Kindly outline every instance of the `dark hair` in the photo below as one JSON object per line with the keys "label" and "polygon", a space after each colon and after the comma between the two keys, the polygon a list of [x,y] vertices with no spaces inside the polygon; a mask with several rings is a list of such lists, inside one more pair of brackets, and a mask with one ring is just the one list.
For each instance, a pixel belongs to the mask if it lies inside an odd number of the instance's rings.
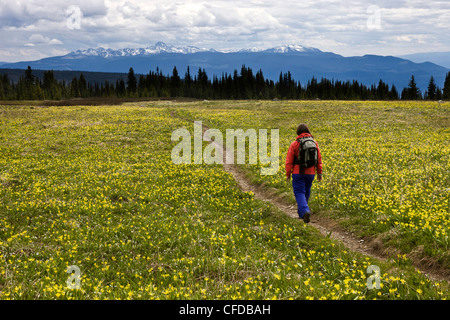
{"label": "dark hair", "polygon": [[311,133],[307,125],[303,123],[301,124],[297,127],[297,135],[299,135],[303,133],[306,133],[311,134]]}

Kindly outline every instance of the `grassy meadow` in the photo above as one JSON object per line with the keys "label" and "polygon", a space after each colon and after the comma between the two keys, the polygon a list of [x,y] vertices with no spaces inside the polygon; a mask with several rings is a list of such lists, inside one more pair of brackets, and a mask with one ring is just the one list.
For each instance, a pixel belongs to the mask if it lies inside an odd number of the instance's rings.
{"label": "grassy meadow", "polygon": [[362,236],[376,236],[405,254],[415,250],[416,255],[431,256],[450,269],[449,249],[450,241],[449,197],[450,185],[450,103],[424,102],[364,102],[290,101],[276,103],[258,102],[244,103],[210,103],[210,107],[194,108],[185,108],[178,112],[186,118],[199,120],[225,132],[225,128],[277,128],[280,132],[280,169],[276,175],[260,175],[260,164],[244,166],[253,181],[289,194],[295,203],[290,184],[286,185],[284,166],[287,149],[296,136],[295,130],[299,122],[307,123],[318,142],[323,156],[325,181],[314,185],[311,203],[314,210],[338,220],[349,229]]}
{"label": "grassy meadow", "polygon": [[[413,268],[410,259],[423,256],[449,268],[449,209],[450,103],[420,102],[268,101],[204,101],[192,102],[152,101],[110,106],[55,106],[9,105],[0,107],[0,299],[445,299],[449,297],[448,282],[431,280]],[[279,129],[280,139],[279,170],[276,175],[260,176],[258,164],[241,165],[251,180],[290,195],[293,202],[292,187],[285,182],[284,161],[288,146],[295,138],[295,129],[299,122],[307,122],[321,149],[324,166],[324,181],[314,184],[310,201],[313,212],[334,219],[358,235],[374,237],[393,248],[394,256],[386,261],[380,261],[347,250],[332,239],[323,236],[312,226],[286,216],[276,208],[255,198],[251,192],[241,192],[232,176],[217,164],[173,164],[170,151],[178,143],[170,140],[175,129],[185,128],[192,132],[194,119],[225,132],[227,128]],[[367,284],[369,266],[380,267],[380,289],[370,289]],[[74,276],[66,272],[72,265],[80,270],[76,289],[72,287]],[[170,116],[175,111],[180,117]]]}

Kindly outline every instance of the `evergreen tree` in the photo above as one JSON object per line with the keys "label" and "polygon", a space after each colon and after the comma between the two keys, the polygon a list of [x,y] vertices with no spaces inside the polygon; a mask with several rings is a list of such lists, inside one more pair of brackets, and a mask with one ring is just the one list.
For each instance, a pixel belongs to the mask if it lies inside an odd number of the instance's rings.
{"label": "evergreen tree", "polygon": [[44,91],[41,86],[37,78],[35,81],[34,87],[33,85],[32,90],[32,99],[35,100],[42,100],[46,99]]}
{"label": "evergreen tree", "polygon": [[81,96],[81,95],[78,84],[78,79],[75,77],[74,77],[71,82],[70,85],[70,93],[71,97],[76,98],[82,97]]}
{"label": "evergreen tree", "polygon": [[377,99],[382,100],[384,100],[388,99],[389,95],[389,86],[386,84],[380,79],[379,82],[378,86],[376,90],[376,95]]}
{"label": "evergreen tree", "polygon": [[234,95],[234,83],[231,74],[229,75],[225,74],[224,77],[225,81],[223,85],[224,85],[224,98],[227,99],[233,99]]}
{"label": "evergreen tree", "polygon": [[407,88],[403,88],[402,92],[401,93],[401,98],[402,100],[406,100],[409,99],[409,95],[408,90]]}
{"label": "evergreen tree", "polygon": [[109,89],[111,89],[111,85],[109,81],[107,80],[105,80],[104,86],[101,87],[103,87],[102,94],[103,97],[110,97],[111,95],[112,90]]}
{"label": "evergreen tree", "polygon": [[53,70],[49,70],[51,71],[44,71],[43,78],[43,84],[42,86],[43,92],[45,99],[61,99],[61,94],[59,89],[58,91],[58,85],[56,79],[55,79]]}
{"label": "evergreen tree", "polygon": [[444,84],[442,98],[443,99],[449,100],[450,98],[450,72],[448,72],[445,79]]}
{"label": "evergreen tree", "polygon": [[414,75],[412,75],[408,85],[408,88],[406,88],[406,91],[402,92],[402,99],[411,100],[417,100],[421,98],[420,90],[417,87],[415,80]]}
{"label": "evergreen tree", "polygon": [[178,73],[176,66],[173,69],[171,78],[170,79],[170,85],[169,83],[170,91],[170,95],[173,97],[177,97],[181,95],[181,80]]}
{"label": "evergreen tree", "polygon": [[6,98],[3,85],[3,79],[0,79],[0,100],[5,100],[5,96]]}
{"label": "evergreen tree", "polygon": [[81,73],[78,80],[78,89],[80,93],[80,97],[85,98],[89,96],[89,94],[87,82],[83,74]]}
{"label": "evergreen tree", "polygon": [[31,68],[32,67],[28,66],[25,72],[25,85],[28,86],[32,86],[34,83],[34,74],[33,76]]}
{"label": "evergreen tree", "polygon": [[255,88],[258,100],[259,99],[265,99],[267,98],[267,94],[266,83],[263,74],[263,73],[261,69],[256,73],[255,82]]}
{"label": "evergreen tree", "polygon": [[392,86],[389,92],[388,96],[389,100],[398,100],[399,98],[399,94],[395,86],[396,85],[392,85]]}
{"label": "evergreen tree", "polygon": [[117,81],[116,86],[116,95],[119,97],[124,97],[126,94],[126,90],[125,83],[123,79],[120,79],[120,81]]}
{"label": "evergreen tree", "polygon": [[200,68],[199,67],[197,76],[194,82],[196,82],[197,90],[197,98],[204,98],[202,99],[208,98],[208,77],[205,70]]}
{"label": "evergreen tree", "polygon": [[436,90],[436,95],[435,100],[441,100],[442,98],[442,91],[438,86]]}
{"label": "evergreen tree", "polygon": [[127,80],[127,88],[128,92],[133,94],[136,92],[137,88],[137,81],[133,68],[130,68],[128,73]]}
{"label": "evergreen tree", "polygon": [[14,95],[13,89],[11,84],[9,80],[8,74],[5,73],[1,79],[1,80],[3,83],[3,90],[5,99],[11,99],[11,96]]}
{"label": "evergreen tree", "polygon": [[25,77],[23,80],[22,90],[22,94],[19,95],[28,100],[32,100],[35,98],[33,92],[34,94],[34,75],[32,74],[32,70],[30,66],[29,65],[25,71]]}
{"label": "evergreen tree", "polygon": [[148,92],[146,88],[146,81],[145,76],[141,74],[139,77],[138,86],[137,85],[137,90],[139,97],[148,97]]}
{"label": "evergreen tree", "polygon": [[[29,66],[18,83],[10,83],[7,74],[0,77],[0,99],[57,99],[77,97],[83,98],[96,96],[108,97],[112,96],[123,97],[129,96],[138,97],[177,97],[182,96],[203,99],[271,99],[277,98],[288,99],[312,99],[365,100],[370,99],[385,100],[398,100],[399,93],[393,84],[391,88],[380,79],[378,83],[368,86],[359,83],[355,80],[343,82],[333,79],[321,78],[320,82],[313,76],[304,88],[295,80],[290,72],[280,72],[278,82],[264,78],[261,68],[255,75],[251,68],[242,65],[239,74],[237,69],[232,74],[222,73],[221,77],[214,75],[210,80],[204,69],[199,68],[198,73],[192,78],[189,65],[183,79],[180,78],[177,68],[173,68],[171,75],[163,75],[162,71],[157,67],[155,72],[151,71],[146,75],[140,75],[138,82],[132,67],[129,71],[126,84],[122,78],[114,83],[106,80],[102,83],[93,81],[88,83],[81,73],[78,80],[75,76],[67,87],[64,81],[60,84],[56,79],[53,71],[44,71],[42,81],[33,76],[32,70]],[[426,99],[450,99],[450,71],[446,76],[443,92],[436,84],[432,76],[426,92]],[[416,84],[414,76],[412,76],[407,88],[403,88],[401,99],[422,99],[421,94]]]}
{"label": "evergreen tree", "polygon": [[187,70],[185,74],[184,81],[184,96],[187,97],[191,97],[191,94],[192,78],[190,74],[190,70],[189,66],[187,66]]}
{"label": "evergreen tree", "polygon": [[436,99],[437,89],[436,84],[435,84],[433,76],[431,76],[428,86],[427,95],[427,99],[430,100],[434,100]]}
{"label": "evergreen tree", "polygon": [[308,81],[307,88],[306,93],[307,91],[307,99],[314,99],[318,98],[318,86],[317,79],[313,76],[311,80]]}

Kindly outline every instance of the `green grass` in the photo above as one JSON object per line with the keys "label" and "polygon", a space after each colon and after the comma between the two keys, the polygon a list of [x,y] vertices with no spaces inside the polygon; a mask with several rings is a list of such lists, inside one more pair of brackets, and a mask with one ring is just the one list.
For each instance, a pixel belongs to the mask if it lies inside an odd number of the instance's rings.
{"label": "green grass", "polygon": [[[448,283],[429,280],[411,267],[411,263],[402,256],[384,263],[349,251],[330,239],[322,237],[316,229],[286,216],[275,208],[239,190],[233,178],[218,165],[173,165],[169,154],[176,143],[171,141],[171,132],[184,126],[192,132],[192,123],[169,116],[175,105],[166,102],[101,107],[87,106],[32,108],[28,106],[0,106],[0,299],[374,299],[442,299],[448,297]],[[229,125],[239,127],[234,115],[240,112],[269,112],[264,121],[269,121],[276,111],[254,103],[255,110],[245,111],[252,103],[245,104],[229,102],[216,102],[205,109],[201,103],[176,104],[191,116],[225,106],[224,115],[229,115]],[[367,286],[367,268],[372,264],[380,267],[381,288],[369,290]],[[69,278],[67,268],[74,265],[80,268],[80,289],[70,289],[66,283]],[[212,113],[209,126],[220,128],[218,120],[213,122],[213,114],[225,121],[218,113]],[[318,209],[326,204],[317,196],[314,200]],[[280,114],[278,121],[285,121]]]}
{"label": "green grass", "polygon": [[322,151],[324,167],[324,182],[314,184],[311,206],[315,212],[324,212],[350,230],[361,236],[380,238],[403,254],[410,254],[421,245],[423,257],[434,259],[444,269],[450,269],[449,244],[450,217],[449,210],[449,181],[450,148],[448,142],[450,138],[450,103],[424,102],[408,102],[304,101],[269,102],[265,101],[220,102],[197,103],[195,108],[181,104],[177,105],[178,113],[189,119],[201,120],[212,128],[218,128],[223,131],[227,128],[279,128],[280,142],[279,170],[276,175],[264,176],[259,174],[259,165],[242,165],[253,182],[277,189],[279,193],[291,193],[291,202],[296,203],[290,186],[285,183],[284,163],[287,149],[296,136],[295,131],[298,124],[304,122],[308,124]]}

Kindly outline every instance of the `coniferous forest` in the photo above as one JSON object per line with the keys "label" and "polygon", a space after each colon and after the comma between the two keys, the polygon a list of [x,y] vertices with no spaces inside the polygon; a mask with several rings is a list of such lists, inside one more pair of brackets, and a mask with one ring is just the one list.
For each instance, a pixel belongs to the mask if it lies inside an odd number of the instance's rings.
{"label": "coniferous forest", "polygon": [[42,79],[33,75],[33,70],[29,67],[25,70],[23,76],[15,83],[9,79],[7,73],[0,77],[0,100],[60,100],[76,98],[91,98],[95,97],[114,98],[178,98],[176,97],[203,99],[301,99],[344,100],[433,100],[450,99],[450,71],[446,77],[442,89],[435,82],[434,77],[430,78],[429,84],[424,93],[417,87],[413,74],[407,86],[400,91],[394,86],[389,86],[380,79],[378,83],[370,86],[363,85],[356,80],[350,81],[343,81],[323,78],[319,79],[313,78],[304,84],[294,80],[290,72],[285,73],[281,72],[277,81],[265,79],[262,70],[255,72],[250,68],[243,65],[240,71],[234,70],[233,74],[223,73],[220,77],[214,76],[210,79],[203,68],[192,73],[188,66],[184,76],[180,75],[175,66],[170,75],[164,75],[161,70],[151,71],[147,74],[135,74],[133,68],[129,69],[127,76],[123,79],[112,82],[106,80],[102,83],[96,82],[88,82],[81,73],[79,77],[75,77],[69,82],[57,81],[52,70],[44,71]]}

